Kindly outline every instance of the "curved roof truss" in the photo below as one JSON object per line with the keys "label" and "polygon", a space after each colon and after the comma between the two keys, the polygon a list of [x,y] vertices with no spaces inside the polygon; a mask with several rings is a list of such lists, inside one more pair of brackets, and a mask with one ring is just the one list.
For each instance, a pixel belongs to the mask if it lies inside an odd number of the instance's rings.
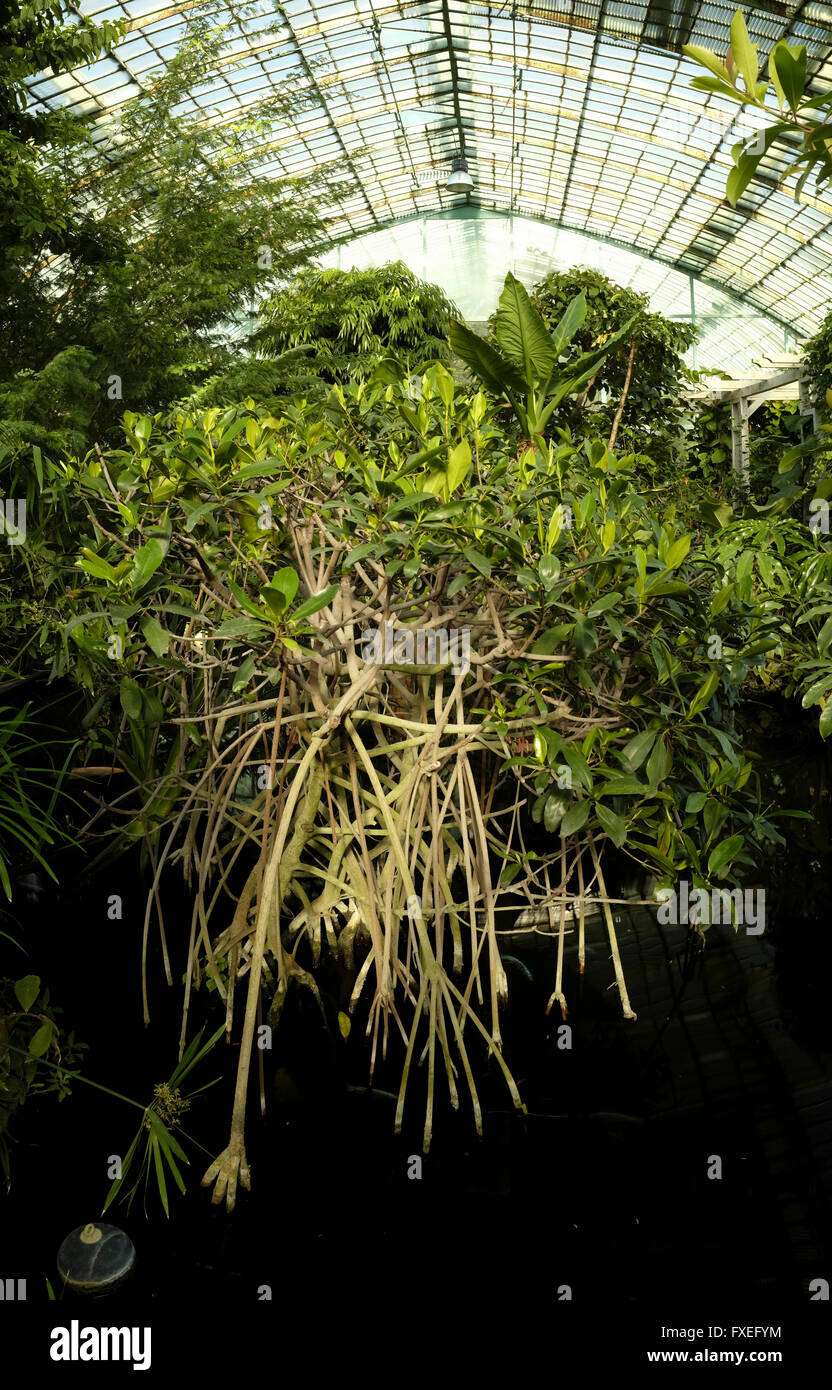
{"label": "curved roof truss", "polygon": [[[807,181],[799,202],[776,184],[787,158],[781,150],[770,151],[735,209],[723,198],[732,145],[750,130],[747,117],[729,100],[689,88],[696,70],[680,51],[690,41],[725,53],[736,0],[386,0],[291,0],[239,13],[233,2],[215,6],[232,24],[215,76],[194,97],[206,120],[222,122],[291,86],[300,106],[283,136],[251,150],[240,177],[300,175],[325,168],[338,195],[322,211],[333,239],[356,236],[406,217],[446,211],[466,201],[442,186],[453,155],[464,150],[475,184],[471,205],[529,216],[630,247],[744,299],[764,313],[788,322],[799,338],[814,331],[832,297],[832,194]],[[199,0],[164,6],[153,0],[81,0],[78,11],[102,18],[127,17],[130,31],[111,57],[59,80],[45,75],[31,83],[34,95],[46,104],[110,113],[142,90],[150,74],[175,52]],[[832,6],[803,0],[763,0],[744,10],[751,37],[765,54],[781,38],[806,45],[814,90],[832,88]]]}

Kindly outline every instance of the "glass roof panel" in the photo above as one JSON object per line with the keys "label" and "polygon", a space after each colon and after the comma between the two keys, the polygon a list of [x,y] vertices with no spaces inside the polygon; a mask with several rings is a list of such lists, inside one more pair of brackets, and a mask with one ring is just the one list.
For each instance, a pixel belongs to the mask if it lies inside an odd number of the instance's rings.
{"label": "glass roof panel", "polygon": [[[824,313],[832,290],[832,194],[808,180],[798,203],[775,185],[785,159],[780,148],[769,152],[735,210],[724,199],[731,147],[752,128],[735,104],[688,86],[697,71],[680,50],[688,42],[726,52],[736,0],[681,4],[678,0],[383,0],[287,0],[280,11],[265,0],[259,7],[218,1],[212,12],[231,25],[217,77],[194,96],[206,120],[224,120],[289,86],[303,104],[283,138],[250,155],[244,174],[299,175],[325,164],[332,181],[354,190],[320,209],[333,238],[346,237],[423,213],[443,214],[459,207],[504,214],[516,213],[635,249],[745,301],[754,310],[789,321],[799,339],[813,332]],[[78,0],[81,14],[129,20],[130,30],[113,55],[67,77],[33,79],[32,95],[48,107],[64,103],[74,110],[115,110],[149,84],[149,74],[174,53],[193,15],[206,13],[205,3],[150,0]],[[832,84],[832,9],[808,0],[763,0],[743,9],[751,36],[766,53],[780,38],[807,45],[810,75],[818,91]],[[476,186],[469,199],[446,192],[443,175],[458,151],[464,150]]]}
{"label": "glass roof panel", "polygon": [[670,266],[637,255],[627,249],[525,217],[462,208],[445,214],[404,220],[336,247],[320,259],[324,267],[363,268],[401,259],[416,274],[442,286],[464,316],[472,322],[483,322],[495,310],[506,272],[510,270],[530,288],[551,269],[563,270],[579,266],[595,267],[620,284],[648,294],[652,308],[676,320],[696,323],[700,334],[698,347],[687,356],[693,366],[734,374],[753,369],[756,358],[780,354],[795,341],[785,326],[714,286],[695,280]]}

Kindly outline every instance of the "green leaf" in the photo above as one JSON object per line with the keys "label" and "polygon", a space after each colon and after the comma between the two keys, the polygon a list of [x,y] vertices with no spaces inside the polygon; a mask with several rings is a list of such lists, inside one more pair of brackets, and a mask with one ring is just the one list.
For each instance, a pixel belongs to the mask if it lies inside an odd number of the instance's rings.
{"label": "green leaf", "polygon": [[28,1013],[40,993],[40,978],[33,975],[28,975],[14,983],[14,991],[21,1008]]}
{"label": "green leaf", "polygon": [[832,732],[832,699],[828,699],[826,704],[821,714],[819,722],[819,732],[825,740]]}
{"label": "green leaf", "polygon": [[634,736],[620,752],[620,762],[627,772],[633,773],[641,766],[653,746],[660,731],[656,729],[647,729]]}
{"label": "green leaf", "polygon": [[137,589],[146,584],[161,564],[165,554],[165,550],[158,539],[153,538],[140,548],[136,554],[130,576],[133,588]]}
{"label": "green leaf", "polygon": [[712,671],[708,676],[691,702],[686,716],[689,718],[698,713],[709,704],[719,684],[720,676],[719,671]]}
{"label": "green leaf", "polygon": [[734,595],[734,584],[727,584],[718,589],[715,594],[710,605],[709,616],[713,618],[719,615],[728,605]]}
{"label": "green leaf", "polygon": [[260,598],[266,605],[273,617],[280,619],[286,611],[287,605],[286,594],[268,584],[261,589]]}
{"label": "green leaf", "polygon": [[702,91],[717,93],[740,104],[745,104],[745,95],[721,80],[715,77],[698,76],[690,81],[691,88]]}
{"label": "green leaf", "polygon": [[613,777],[598,788],[596,793],[599,797],[620,795],[627,796],[639,795],[644,796],[650,791],[649,786],[642,783],[634,776]]}
{"label": "green leaf", "polygon": [[[573,639],[576,652],[581,657],[585,657],[595,650],[599,644],[597,629],[581,615],[576,620]],[[592,688],[586,682],[582,682],[586,688]]]}
{"label": "green leaf", "polygon": [[828,694],[832,689],[832,672],[824,676],[809,687],[802,697],[802,707],[807,708],[816,703]]}
{"label": "green leaf", "polygon": [[716,54],[701,46],[697,45],[686,44],[682,46],[684,53],[702,66],[706,67],[717,77],[725,81],[728,85],[733,86],[731,76],[725,63],[718,58]]}
{"label": "green leaf", "polygon": [[589,816],[592,804],[589,800],[585,799],[575,803],[564,816],[560,825],[560,834],[562,838],[566,838],[573,833],[583,827]]}
{"label": "green leaf", "polygon": [[143,690],[142,695],[143,713],[144,721],[150,726],[155,726],[161,723],[164,716],[164,709],[159,695],[154,691]]}
{"label": "green leaf", "polygon": [[708,868],[709,874],[714,874],[735,858],[744,846],[744,838],[741,834],[737,834],[717,844],[711,852],[708,861]]}
{"label": "green leaf", "polygon": [[571,341],[577,331],[583,324],[586,318],[587,310],[586,298],[583,289],[581,292],[571,300],[558,323],[551,336],[556,357],[560,356]]}
{"label": "green leaf", "polygon": [[319,611],[330,604],[340,588],[338,584],[331,584],[324,591],[310,596],[295,609],[291,616],[293,621],[303,619]]}
{"label": "green leaf", "polygon": [[543,822],[546,830],[551,833],[555,830],[562,821],[570,806],[570,799],[562,794],[553,793],[549,795],[544,805]]}
{"label": "green leaf", "polygon": [[264,621],[259,621],[246,617],[234,617],[225,619],[212,635],[217,639],[228,639],[237,640],[242,639],[248,642],[257,642],[273,635],[273,629]]}
{"label": "green leaf", "polygon": [[28,1046],[28,1050],[31,1056],[39,1058],[45,1054],[52,1042],[54,1032],[53,1025],[49,1022],[45,1022],[35,1033]]}
{"label": "green leaf", "polygon": [[621,603],[622,599],[622,595],[618,590],[605,595],[600,599],[593,603],[587,612],[587,617],[594,617],[607,610]]}
{"label": "green leaf", "polygon": [[169,1206],[165,1179],[158,1139],[154,1136],[150,1142],[150,1147],[153,1155],[155,1166],[158,1187],[164,1211],[167,1217],[169,1217]]}
{"label": "green leaf", "polygon": [[625,821],[609,809],[599,804],[594,808],[598,819],[605,832],[618,848],[623,845],[627,837],[627,829]]}
{"label": "green leaf", "polygon": [[647,763],[646,772],[650,786],[658,786],[669,773],[671,760],[669,753],[662,739],[656,741]]}
{"label": "green leaf", "polygon": [[773,49],[769,59],[769,70],[782,106],[785,101],[793,111],[797,110],[801,103],[805,89],[807,72],[807,52],[804,45],[792,47],[782,40]]}
{"label": "green leaf", "polygon": [[255,661],[253,656],[249,656],[237,669],[232,682],[232,691],[236,692],[247,686],[255,670]]}
{"label": "green leaf", "polygon": [[147,614],[141,621],[140,626],[146,640],[156,656],[161,657],[167,654],[170,634],[164,630],[158,620]]}
{"label": "green leaf", "polygon": [[577,781],[587,790],[592,790],[593,777],[587,761],[577,742],[563,744],[563,754]]}
{"label": "green leaf", "polygon": [[[229,575],[225,581],[233,594],[241,605],[250,615],[261,621],[263,618],[263,612],[249,597],[246,593]],[[375,549],[378,547],[372,546],[368,549]]]}
{"label": "green leaf", "polygon": [[130,719],[136,720],[140,718],[142,709],[142,698],[141,689],[137,682],[127,675],[124,675],[120,683],[120,700],[123,711]]}
{"label": "green leaf", "polygon": [[689,794],[685,806],[685,813],[697,813],[702,810],[707,800],[707,793],[700,791]]}
{"label": "green leaf", "polygon": [[532,653],[538,655],[549,655],[561,648],[574,631],[574,624],[567,624],[548,629],[537,639],[532,648]]}
{"label": "green leaf", "polygon": [[545,589],[551,589],[560,576],[561,570],[560,562],[554,554],[543,554],[540,559],[538,565],[538,571],[539,577]]}
{"label": "green leaf", "polygon": [[683,535],[675,540],[668,548],[665,555],[664,563],[666,568],[671,570],[676,568],[683,562],[689,551],[692,538],[690,535]]}
{"label": "green leaf", "polygon": [[[208,502],[199,505],[188,511],[185,526],[185,530],[189,533],[203,520],[213,514],[221,504],[218,502]],[[187,503],[183,502],[183,506],[187,507]]]}
{"label": "green leaf", "polygon": [[86,547],[82,551],[82,558],[76,561],[76,565],[94,578],[106,580],[111,583],[118,583],[118,576],[114,567]]}
{"label": "green leaf", "polygon": [[490,577],[492,570],[491,564],[487,557],[474,547],[468,546],[462,551],[465,557],[473,567],[486,577]]}
{"label": "green leaf", "polygon": [[731,205],[735,206],[751,180],[763,155],[754,156],[743,153],[739,157],[736,165],[729,174],[726,185],[726,195]]}
{"label": "green leaf", "polygon": [[471,449],[467,440],[463,439],[459,444],[449,451],[449,459],[447,473],[447,488],[449,494],[454,492],[467,476],[470,470],[472,461]]}
{"label": "green leaf", "polygon": [[555,345],[542,317],[532,304],[524,286],[509,272],[506,276],[496,315],[495,336],[500,348],[522,373],[527,388],[542,385],[550,379],[557,357]]}
{"label": "green leaf", "polygon": [[731,50],[736,66],[743,77],[747,90],[753,96],[755,92],[759,69],[756,46],[751,43],[742,12],[737,10],[730,26]]}
{"label": "green leaf", "polygon": [[511,362],[485,340],[465,325],[455,320],[451,323],[449,338],[451,348],[492,392],[499,397],[503,397],[507,389],[519,397],[526,389],[524,381]]}
{"label": "green leaf", "polygon": [[268,587],[272,594],[272,599],[266,597],[270,607],[274,607],[272,600],[275,593],[283,599],[281,611],[291,605],[296,595],[299,584],[299,578],[297,572],[291,567],[285,567],[277,571]]}

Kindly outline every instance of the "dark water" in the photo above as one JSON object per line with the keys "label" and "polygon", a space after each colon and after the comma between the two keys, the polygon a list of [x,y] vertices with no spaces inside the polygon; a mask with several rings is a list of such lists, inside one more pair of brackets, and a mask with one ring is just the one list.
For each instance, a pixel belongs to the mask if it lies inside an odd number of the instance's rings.
{"label": "dark water", "polygon": [[[226,1143],[237,1052],[220,1043],[195,1079],[224,1078],[185,1118],[191,1164],[187,1196],[172,1195],[172,1220],[164,1219],[151,1183],[145,1217],[140,1194],[129,1213],[117,1204],[106,1217],[127,1229],[138,1250],[137,1272],[129,1288],[107,1300],[107,1309],[144,1304],[162,1315],[187,1305],[251,1308],[265,1285],[284,1310],[302,1288],[341,1302],[365,1280],[402,1289],[403,1298],[451,1279],[457,1292],[520,1285],[557,1303],[568,1286],[576,1306],[688,1311],[701,1307],[753,1307],[767,1321],[807,1302],[812,1279],[832,1279],[832,1032],[827,998],[832,956],[828,753],[808,726],[769,746],[765,776],[782,778],[790,805],[813,810],[813,822],[790,822],[788,850],[765,868],[770,921],[763,937],[714,926],[703,952],[694,952],[685,926],[661,928],[644,908],[619,909],[617,931],[635,1021],[623,1020],[602,919],[588,921],[586,974],[578,977],[574,945],[567,944],[564,982],[573,1046],[558,1047],[559,1016],[544,1013],[554,980],[556,943],[538,933],[512,939],[504,1041],[528,1114],[515,1113],[496,1066],[483,1062],[478,1079],[485,1116],[485,1138],[477,1141],[461,1076],[462,1112],[450,1112],[440,1077],[434,1139],[418,1180],[407,1176],[421,1147],[424,1082],[416,1075],[401,1137],[392,1132],[398,1056],[381,1066],[369,1094],[360,1010],[346,1044],[305,995],[291,995],[271,1054],[265,1054],[267,1114],[261,1118],[253,1079],[246,1136],[254,1191],[241,1194],[233,1218],[213,1207],[198,1178]],[[189,908],[174,878],[166,917],[178,984],[170,991],[163,981],[157,931],[151,933],[151,1027],[142,1026],[138,968],[145,897],[134,865],[124,861],[84,889],[73,888],[73,865],[65,865],[62,890],[15,901],[16,926],[5,925],[27,945],[26,961],[2,942],[2,974],[39,973],[88,1049],[85,1075],[145,1103],[175,1064]],[[27,1278],[30,1301],[44,1301],[62,1236],[102,1211],[108,1155],[126,1153],[139,1113],[77,1082],[69,1100],[30,1099],[14,1127],[13,1188],[0,1202],[3,1274]],[[215,1028],[223,1017],[204,991],[194,1004],[194,1022]],[[339,1005],[337,980],[321,977],[332,1025]],[[124,921],[109,922],[106,907],[111,892],[124,898]],[[720,1181],[706,1177],[715,1156],[723,1164]]]}

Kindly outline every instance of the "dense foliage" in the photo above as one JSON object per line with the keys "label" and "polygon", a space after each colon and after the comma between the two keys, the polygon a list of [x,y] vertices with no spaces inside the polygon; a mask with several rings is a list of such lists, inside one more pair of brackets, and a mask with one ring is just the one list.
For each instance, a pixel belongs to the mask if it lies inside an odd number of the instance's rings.
{"label": "dense foliage", "polygon": [[[12,205],[2,324],[6,353],[0,387],[0,440],[7,451],[25,453],[33,442],[48,451],[77,450],[111,439],[126,405],[156,413],[240,356],[239,318],[276,281],[307,260],[321,233],[314,207],[315,179],[300,182],[248,177],[247,161],[300,108],[290,86],[254,112],[220,123],[206,123],[198,106],[187,105],[214,67],[226,32],[204,5],[191,14],[185,39],[165,69],[152,75],[144,91],[121,109],[118,120],[32,117],[35,139],[49,142],[42,147],[25,143],[27,113],[17,154],[25,166],[24,202],[52,200],[47,211],[28,221]],[[101,38],[95,30],[87,45],[111,36],[111,25]]]}
{"label": "dense foliage", "polygon": [[583,395],[571,407],[568,418],[561,422],[572,428],[581,428],[583,416],[589,412],[598,417],[587,423],[600,435],[610,436],[622,398],[623,406],[614,442],[628,451],[643,452],[655,463],[667,464],[676,450],[682,411],[680,395],[690,377],[682,357],[697,336],[693,326],[674,322],[649,309],[649,296],[617,285],[597,270],[582,268],[564,272],[552,271],[535,285],[530,298],[551,331],[574,296],[583,291],[587,306],[586,318],[572,342],[572,351],[587,352],[628,323],[628,333],[603,360]]}
{"label": "dense foliage", "polygon": [[[317,993],[315,972],[324,954],[333,956],[352,991],[350,1009],[370,1031],[370,1067],[400,1066],[398,1121],[415,1087],[422,1093],[428,1147],[441,1077],[454,1105],[462,1077],[479,1126],[478,1074],[489,1056],[521,1104],[502,1044],[499,1008],[508,988],[497,929],[500,912],[525,904],[547,910],[556,932],[573,912],[580,956],[588,933],[605,932],[624,1015],[634,1013],[620,965],[605,876],[611,847],[660,886],[680,880],[718,891],[744,883],[782,838],[783,807],[768,797],[734,720],[738,701],[774,688],[820,708],[820,733],[832,734],[832,552],[827,535],[776,514],[707,521],[682,487],[644,485],[634,453],[610,450],[604,438],[544,433],[557,403],[580,392],[606,347],[572,358],[565,350],[583,326],[587,303],[578,295],[550,337],[517,280],[507,277],[493,346],[455,324],[452,340],[486,388],[474,391],[434,362],[415,385],[406,365],[384,356],[367,379],[336,382],[325,401],[287,403],[278,415],[252,404],[156,418],[127,411],[121,447],[43,464],[27,542],[12,553],[20,591],[40,588],[39,617],[17,628],[11,673],[42,667],[85,693],[83,762],[116,769],[108,797],[86,828],[102,865],[136,845],[152,878],[146,922],[152,924],[166,864],[179,861],[194,891],[193,921],[180,933],[159,922],[169,979],[186,972],[185,1041],[192,990],[209,984],[232,1018],[235,993],[244,985],[241,1049],[229,1144],[204,1177],[230,1206],[249,1175],[243,1142],[246,1094],[261,987],[275,1027],[291,988]],[[589,884],[600,896],[603,918],[585,912]],[[559,972],[549,1006],[567,1006]],[[160,1162],[171,1160],[157,1116]],[[525,439],[505,424],[510,403]]]}
{"label": "dense foliage", "polygon": [[812,401],[821,412],[826,417],[832,398],[832,310],[825,317],[818,330],[804,346],[803,355]]}
{"label": "dense foliage", "polygon": [[50,68],[57,77],[98,58],[123,32],[123,23],[96,23],[69,10],[66,0],[47,0],[22,6],[14,0],[0,0],[0,313],[4,334],[14,329],[17,316],[26,310],[27,295],[26,272],[33,260],[65,252],[76,255],[89,250],[95,236],[87,220],[74,204],[64,181],[47,176],[40,155],[46,146],[58,152],[90,139],[86,122],[64,111],[30,111],[26,80]]}
{"label": "dense foliage", "polygon": [[355,379],[369,374],[378,356],[389,350],[398,354],[414,370],[431,360],[448,361],[447,335],[455,308],[439,287],[421,281],[400,262],[363,270],[305,269],[290,285],[274,294],[261,308],[263,323],[255,338],[263,354],[274,354],[304,345],[309,351],[309,363],[324,381],[333,382],[348,376]]}

